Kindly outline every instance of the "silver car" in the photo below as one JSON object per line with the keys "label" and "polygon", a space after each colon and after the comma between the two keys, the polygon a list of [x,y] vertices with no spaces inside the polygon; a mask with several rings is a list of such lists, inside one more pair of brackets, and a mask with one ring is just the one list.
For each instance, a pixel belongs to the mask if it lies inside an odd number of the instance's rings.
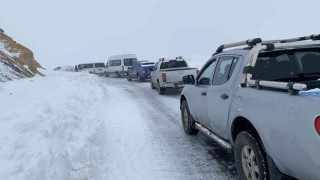
{"label": "silver car", "polygon": [[[184,131],[190,135],[196,135],[199,130],[216,141],[228,150],[234,153],[237,172],[240,179],[281,179],[285,178],[308,179],[320,179],[320,92],[307,92],[315,88],[320,88],[320,35],[313,35],[291,39],[268,41],[263,41],[259,38],[220,46],[212,57],[207,62],[197,77],[191,75],[185,76],[183,80],[186,85],[181,94],[180,100],[181,106],[181,114]],[[237,47],[242,47],[223,52],[224,49]]]}

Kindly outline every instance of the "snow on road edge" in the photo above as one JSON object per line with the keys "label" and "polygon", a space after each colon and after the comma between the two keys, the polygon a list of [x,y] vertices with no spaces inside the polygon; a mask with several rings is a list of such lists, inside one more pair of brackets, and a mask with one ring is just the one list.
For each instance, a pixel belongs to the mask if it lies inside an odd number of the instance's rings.
{"label": "snow on road edge", "polygon": [[0,132],[0,141],[1,145],[0,150],[0,179],[101,179],[104,170],[103,163],[105,160],[105,143],[104,106],[106,99],[107,88],[100,82],[101,78],[82,73],[63,73],[47,72],[47,78],[37,77],[30,79],[24,79],[5,83],[0,89]]}

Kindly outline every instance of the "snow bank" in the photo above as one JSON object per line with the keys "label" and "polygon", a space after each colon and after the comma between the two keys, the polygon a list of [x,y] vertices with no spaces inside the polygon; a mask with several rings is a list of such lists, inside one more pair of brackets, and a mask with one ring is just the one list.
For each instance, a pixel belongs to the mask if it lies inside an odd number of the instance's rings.
{"label": "snow bank", "polygon": [[105,161],[104,148],[105,140],[104,109],[103,107],[106,101],[106,89],[101,81],[98,77],[84,73],[53,72],[45,71],[47,77],[37,77],[30,79],[23,79],[15,81],[0,83],[0,175],[0,179],[12,180],[17,179],[101,179],[100,175],[103,174],[103,162]]}

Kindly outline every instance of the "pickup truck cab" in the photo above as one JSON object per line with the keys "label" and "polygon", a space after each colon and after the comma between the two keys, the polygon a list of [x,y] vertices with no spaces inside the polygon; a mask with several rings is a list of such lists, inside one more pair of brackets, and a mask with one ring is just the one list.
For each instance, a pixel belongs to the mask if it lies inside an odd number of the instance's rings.
{"label": "pickup truck cab", "polygon": [[151,73],[151,86],[152,90],[157,88],[160,95],[164,94],[167,88],[168,89],[180,89],[184,87],[183,81],[182,81],[184,76],[188,75],[192,75],[196,76],[196,74],[200,71],[196,68],[190,68],[185,60],[181,57],[177,57],[176,59],[167,59],[161,58],[155,65],[155,69]]}
{"label": "pickup truck cab", "polygon": [[[291,39],[268,41],[263,41],[259,38],[220,46],[204,66],[197,77],[191,75],[183,77],[186,85],[180,96],[180,103],[182,122],[184,130],[188,135],[195,135],[200,131],[234,154],[236,168],[240,179],[284,179],[288,178],[303,179],[320,179],[320,98],[315,95],[312,89],[320,87],[320,35],[314,35]],[[244,46],[244,48],[234,49],[227,51],[223,49]],[[313,93],[308,93],[311,89]]]}
{"label": "pickup truck cab", "polygon": [[146,79],[150,79],[150,75],[152,70],[154,69],[155,65],[155,63],[154,62],[150,62],[146,60],[142,61],[137,61],[131,66],[133,67],[129,67],[128,70],[127,80],[130,81],[133,79],[138,79],[138,81],[145,81]]}

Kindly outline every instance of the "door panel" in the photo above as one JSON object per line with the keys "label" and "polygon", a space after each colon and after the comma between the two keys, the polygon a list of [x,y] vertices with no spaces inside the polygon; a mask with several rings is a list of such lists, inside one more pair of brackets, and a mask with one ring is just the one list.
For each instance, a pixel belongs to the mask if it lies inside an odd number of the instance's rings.
{"label": "door panel", "polygon": [[[214,75],[212,85],[208,88],[207,97],[208,98],[207,105],[208,119],[211,125],[212,130],[219,135],[222,135],[225,131],[227,127],[229,114],[229,110],[232,100],[236,84],[235,83],[236,79],[237,79],[235,75],[238,73],[239,67],[237,69],[238,62],[240,58],[236,57],[227,56],[227,57],[220,57]],[[236,73],[232,73],[236,71]]]}

